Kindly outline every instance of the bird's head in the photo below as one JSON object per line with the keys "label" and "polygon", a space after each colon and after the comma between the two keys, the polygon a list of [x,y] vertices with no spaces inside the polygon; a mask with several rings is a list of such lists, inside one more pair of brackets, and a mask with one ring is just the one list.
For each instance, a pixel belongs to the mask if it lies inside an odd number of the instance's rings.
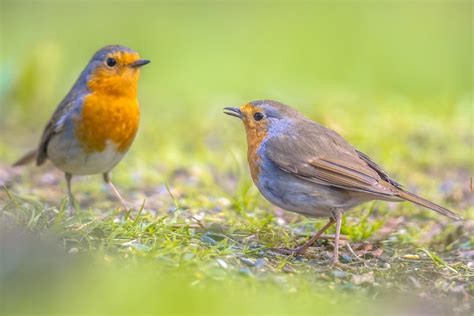
{"label": "bird's head", "polygon": [[265,135],[272,132],[281,132],[295,118],[301,116],[297,111],[284,104],[270,100],[257,100],[245,104],[239,108],[237,107],[228,107],[224,108],[224,113],[241,119],[244,124],[248,137],[255,137]]}
{"label": "bird's head", "polygon": [[121,95],[136,95],[137,91],[137,85],[141,67],[149,63],[149,60],[141,59],[138,53],[124,46],[118,45],[113,45],[104,47],[96,52],[86,68],[85,73],[87,76],[87,86],[93,91]]}

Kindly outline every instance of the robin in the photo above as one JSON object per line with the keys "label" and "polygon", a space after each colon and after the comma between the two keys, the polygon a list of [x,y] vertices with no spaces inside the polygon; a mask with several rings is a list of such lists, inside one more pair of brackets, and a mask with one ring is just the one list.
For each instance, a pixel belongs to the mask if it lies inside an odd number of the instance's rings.
{"label": "robin", "polygon": [[399,183],[393,179],[376,163],[367,155],[356,149],[337,133],[307,118],[287,105],[272,100],[261,100],[248,103],[239,108],[229,107],[224,109],[226,114],[242,119],[246,130],[248,147],[248,161],[252,178],[262,195],[273,204],[285,210],[302,214],[309,217],[329,217],[329,221],[312,237],[307,242],[293,250],[285,251],[292,254],[303,254],[331,225],[336,224],[335,244],[332,263],[336,265],[339,261],[338,250],[341,225],[343,212],[365,202],[373,200],[397,201],[409,201],[417,205],[430,209],[455,220],[462,219],[456,213],[412,193],[405,191]]}
{"label": "robin", "polygon": [[15,163],[14,166],[24,165],[34,160],[38,166],[43,165],[48,158],[56,167],[64,172],[67,183],[67,192],[70,212],[74,211],[74,199],[71,189],[71,180],[74,175],[85,175],[102,174],[104,180],[124,207],[129,208],[111,181],[110,172],[122,159],[132,144],[138,128],[140,111],[137,92],[140,68],[151,61],[141,59],[138,53],[124,46],[116,45],[110,45],[102,48],[95,53],[69,92],[59,104],[45,128],[37,148],[28,153]]}

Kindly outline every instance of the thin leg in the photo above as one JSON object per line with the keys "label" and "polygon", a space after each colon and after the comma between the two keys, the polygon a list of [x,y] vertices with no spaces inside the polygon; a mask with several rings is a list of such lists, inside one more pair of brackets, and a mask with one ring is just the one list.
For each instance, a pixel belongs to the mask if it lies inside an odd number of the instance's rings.
{"label": "thin leg", "polygon": [[333,218],[331,217],[329,221],[313,236],[305,243],[294,250],[295,253],[301,254],[305,252],[310,246],[314,244],[314,242],[322,236],[324,232],[332,226],[335,222]]}
{"label": "thin leg", "polygon": [[334,251],[333,255],[332,262],[333,265],[337,265],[339,262],[339,244],[340,232],[342,221],[342,217],[343,211],[340,209],[335,209],[332,214],[336,223],[336,235],[335,240]]}
{"label": "thin leg", "polygon": [[65,173],[65,177],[67,182],[67,190],[68,206],[69,214],[72,215],[75,213],[75,199],[72,193],[71,184],[72,176],[73,175],[69,173]]}
{"label": "thin leg", "polygon": [[118,191],[111,181],[110,176],[110,172],[109,174],[108,172],[103,174],[103,178],[106,183],[109,187],[113,193],[120,202],[126,211],[127,210],[129,209],[128,203],[123,199]]}
{"label": "thin leg", "polygon": [[290,255],[295,254],[300,254],[304,253],[307,249],[309,247],[318,239],[323,235],[323,233],[335,223],[335,220],[331,217],[327,223],[313,236],[305,243],[302,245],[292,250],[293,249],[283,249],[271,248],[271,249],[281,253]]}

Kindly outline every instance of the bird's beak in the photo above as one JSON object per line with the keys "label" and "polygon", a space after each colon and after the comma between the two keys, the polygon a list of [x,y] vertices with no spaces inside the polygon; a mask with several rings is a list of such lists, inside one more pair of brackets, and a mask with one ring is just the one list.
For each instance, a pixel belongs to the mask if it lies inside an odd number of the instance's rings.
{"label": "bird's beak", "polygon": [[239,108],[235,107],[227,107],[223,109],[225,114],[236,117],[241,118],[242,118],[242,114]]}
{"label": "bird's beak", "polygon": [[139,68],[151,62],[150,60],[149,60],[142,59],[138,60],[130,64],[129,66],[133,68]]}

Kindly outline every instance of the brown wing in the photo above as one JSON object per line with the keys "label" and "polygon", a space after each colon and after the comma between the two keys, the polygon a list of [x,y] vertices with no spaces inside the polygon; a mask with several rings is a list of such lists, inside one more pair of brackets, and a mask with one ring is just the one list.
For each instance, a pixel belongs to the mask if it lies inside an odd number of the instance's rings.
{"label": "brown wing", "polygon": [[462,219],[459,215],[443,207],[412,193],[404,191],[399,183],[394,180],[377,164],[366,155],[356,150],[339,135],[333,131],[311,121],[307,120],[295,127],[294,133],[275,136],[269,139],[265,145],[265,151],[268,157],[282,170],[302,179],[323,185],[332,186],[349,190],[369,193],[380,196],[400,198],[435,211],[456,220]]}
{"label": "brown wing", "polygon": [[305,180],[324,185],[337,187],[355,191],[360,191],[378,195],[391,196],[397,195],[398,190],[394,188],[381,177],[380,173],[359,156],[357,151],[337,133],[309,120],[306,120],[295,127],[294,133],[271,137],[267,142],[265,146],[267,157],[283,170]]}
{"label": "brown wing", "polygon": [[[74,93],[70,92],[61,102],[53,114],[51,118],[48,122],[44,130],[38,147],[36,159],[37,165],[41,165],[46,161],[47,157],[47,148],[50,140],[53,135],[61,132],[68,117],[74,114],[75,109],[79,108],[81,105],[81,99],[77,97],[79,93]],[[74,92],[74,89],[70,90]]]}
{"label": "brown wing", "polygon": [[402,189],[403,187],[402,185],[392,178],[383,170],[381,166],[380,166],[372,160],[371,159],[370,157],[363,153],[358,150],[356,150],[356,151],[360,158],[366,162],[369,166],[377,172],[382,179],[393,185],[398,188]]}
{"label": "brown wing", "polygon": [[13,165],[21,165],[30,161],[36,156],[37,165],[43,164],[47,158],[47,151],[48,145],[53,135],[62,132],[64,125],[71,116],[76,114],[81,108],[84,97],[90,92],[87,83],[87,79],[93,68],[92,63],[88,63],[90,64],[85,68],[68,93],[59,104],[56,109],[51,118],[48,122],[44,130],[38,147],[36,151],[31,151]]}
{"label": "brown wing", "polygon": [[54,133],[54,121],[52,117],[48,123],[45,128],[42,135],[37,151],[36,162],[38,166],[43,164],[46,161],[47,157],[47,150],[48,144],[51,138]]}

